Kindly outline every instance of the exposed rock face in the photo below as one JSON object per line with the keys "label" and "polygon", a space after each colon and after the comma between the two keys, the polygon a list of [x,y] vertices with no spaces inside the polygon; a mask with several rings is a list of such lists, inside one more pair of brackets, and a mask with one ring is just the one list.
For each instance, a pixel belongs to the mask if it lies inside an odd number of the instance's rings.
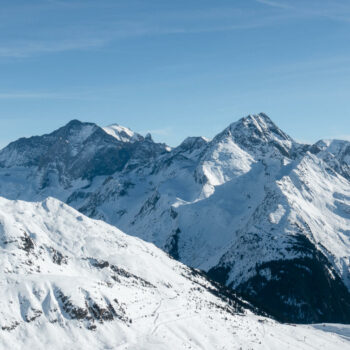
{"label": "exposed rock face", "polygon": [[[304,236],[295,236],[295,242],[290,249],[296,251],[298,257],[294,259],[269,261],[255,266],[254,270],[254,276],[235,287],[244,296],[283,322],[305,323],[320,322],[332,322],[349,323],[350,295],[348,290],[335,270],[324,255]],[[209,276],[225,284],[229,277],[230,267],[214,267],[208,272]]]}

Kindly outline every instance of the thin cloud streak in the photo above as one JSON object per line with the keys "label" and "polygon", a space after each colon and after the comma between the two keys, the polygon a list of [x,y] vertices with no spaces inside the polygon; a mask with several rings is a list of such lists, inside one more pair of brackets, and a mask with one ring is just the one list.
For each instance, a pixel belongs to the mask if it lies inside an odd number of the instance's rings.
{"label": "thin cloud streak", "polygon": [[324,2],[317,1],[309,3],[295,1],[293,2],[288,1],[280,2],[272,0],[255,0],[256,2],[268,6],[266,7],[277,8],[284,10],[288,10],[295,15],[296,18],[324,18],[336,21],[346,22],[350,22],[350,7],[349,2],[344,2],[335,0],[329,1],[322,1]]}
{"label": "thin cloud streak", "polygon": [[285,9],[289,9],[293,8],[291,6],[287,4],[274,1],[266,0],[257,0],[255,1],[264,5],[266,5],[270,7]]}
{"label": "thin cloud streak", "polygon": [[[123,17],[118,14],[113,15],[112,10],[110,19],[96,17],[89,23],[83,18],[75,22],[69,22],[64,25],[60,22],[51,24],[44,32],[35,28],[33,32],[25,33],[29,40],[13,40],[8,39],[0,44],[0,58],[23,58],[37,55],[80,50],[90,50],[111,46],[114,41],[132,38],[151,36],[180,35],[210,33],[249,29],[268,26],[286,18],[286,14],[275,14],[256,17],[255,11],[244,11],[239,8],[231,7],[229,8],[212,8],[205,10],[195,10],[178,12],[170,11],[159,14],[139,12],[128,14],[127,18]],[[53,10],[61,14],[66,12],[59,12],[66,6],[72,6],[74,4],[60,0],[45,1],[50,7],[44,11],[39,9],[34,10],[26,5],[24,9],[15,11],[12,7],[8,10],[9,14],[2,22],[2,32],[6,34],[6,28],[12,29],[14,22],[5,20],[14,16],[21,17],[31,9],[31,15],[37,15],[39,19],[47,17]],[[74,3],[75,11],[79,10],[78,3]],[[85,8],[86,4],[81,2],[81,8]]]}
{"label": "thin cloud streak", "polygon": [[5,58],[24,58],[42,54],[58,53],[63,52],[81,50],[88,50],[106,47],[114,41],[130,38],[134,38],[146,36],[184,35],[189,34],[214,33],[257,28],[273,25],[276,21],[280,21],[286,19],[286,17],[278,16],[266,17],[258,21],[252,21],[247,23],[239,24],[214,26],[210,27],[192,28],[186,28],[179,26],[170,27],[168,28],[146,27],[130,30],[118,30],[109,32],[103,37],[96,39],[71,40],[41,41],[34,41],[0,46],[0,57]]}
{"label": "thin cloud streak", "polygon": [[[350,21],[350,7],[341,2],[325,3],[319,6],[313,3],[304,6],[304,3],[272,0],[255,0],[255,2],[266,6],[261,8],[258,12],[244,11],[239,8],[213,8],[203,11],[173,12],[164,12],[160,17],[153,14],[141,13],[131,14],[128,20],[111,20],[107,21],[95,20],[91,24],[83,23],[77,24],[69,23],[64,27],[54,24],[50,31],[45,33],[46,37],[40,32],[28,33],[37,38],[24,41],[10,41],[0,44],[0,58],[24,58],[42,54],[49,54],[81,50],[92,50],[111,46],[115,41],[132,38],[151,36],[179,35],[224,32],[239,30],[244,30],[272,26],[287,20],[300,19],[307,19],[311,17],[327,18],[338,21]],[[52,6],[50,11],[73,4],[62,0],[50,0],[46,2]],[[83,2],[79,5],[75,3],[76,9],[86,6]],[[282,11],[272,11],[272,9],[280,10]],[[80,33],[84,33],[83,38]]]}
{"label": "thin cloud streak", "polygon": [[107,37],[102,39],[76,40],[71,41],[67,40],[64,40],[53,42],[52,41],[48,42],[39,41],[25,42],[14,44],[7,46],[0,46],[0,57],[7,58],[22,58],[44,53],[55,53],[76,50],[85,50],[100,47],[102,47],[107,44]]}
{"label": "thin cloud streak", "polygon": [[13,92],[9,93],[0,93],[0,100],[4,100],[25,99],[73,99],[77,98],[72,95],[68,95],[56,93],[36,92],[19,92],[11,93]]}

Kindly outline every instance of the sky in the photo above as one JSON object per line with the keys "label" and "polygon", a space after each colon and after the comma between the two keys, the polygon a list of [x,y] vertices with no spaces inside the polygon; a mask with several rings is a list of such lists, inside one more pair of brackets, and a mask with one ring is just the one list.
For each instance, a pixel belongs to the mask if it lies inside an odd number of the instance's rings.
{"label": "sky", "polygon": [[155,140],[176,146],[187,136],[201,136],[212,137],[231,123],[248,114],[264,112],[283,130],[299,141],[312,143],[322,138],[350,139],[350,0],[97,0],[0,0],[0,148],[20,137],[49,133],[73,119],[92,122],[102,126],[118,123],[143,134],[150,132]]}

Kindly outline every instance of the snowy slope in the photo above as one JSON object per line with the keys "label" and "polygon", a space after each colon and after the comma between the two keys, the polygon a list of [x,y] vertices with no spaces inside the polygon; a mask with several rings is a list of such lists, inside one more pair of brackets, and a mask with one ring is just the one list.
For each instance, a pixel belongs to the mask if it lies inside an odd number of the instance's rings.
{"label": "snowy slope", "polygon": [[330,166],[343,176],[349,180],[350,180],[350,142],[343,140],[321,140],[315,144],[313,148],[313,152],[315,153],[322,159]]}
{"label": "snowy slope", "polygon": [[68,206],[52,198],[36,203],[0,199],[0,263],[3,269],[0,280],[1,287],[0,310],[0,349],[7,349],[170,349],[350,349],[350,342],[345,336],[349,328],[327,325],[319,330],[305,326],[282,325],[272,320],[252,313],[249,305],[232,294],[229,302],[223,292],[201,275],[169,257],[153,245],[129,236],[101,221],[91,220]]}
{"label": "snowy slope", "polygon": [[[247,116],[230,125],[211,140],[201,137],[190,137],[177,147],[170,150],[164,145],[155,144],[149,137],[136,142],[132,132],[119,126],[104,130],[95,126],[98,137],[93,133],[86,139],[82,137],[74,138],[82,151],[72,158],[52,149],[40,164],[35,163],[40,145],[45,144],[47,136],[37,139],[22,139],[11,144],[0,152],[0,194],[10,199],[42,200],[49,196],[59,198],[88,216],[106,221],[128,233],[153,243],[187,265],[209,271],[211,277],[231,287],[239,290],[256,303],[264,305],[272,315],[284,321],[301,322],[350,322],[350,267],[349,164],[349,143],[345,141],[321,141],[312,146],[299,144],[281,130],[264,114]],[[70,144],[69,134],[77,132],[68,124],[62,142]],[[84,157],[87,139],[92,151],[87,163]],[[91,128],[89,123],[79,123],[79,131]],[[80,174],[76,175],[77,159],[85,165],[79,167]],[[43,174],[51,180],[42,185]],[[49,136],[57,141],[57,131]],[[126,150],[128,156],[120,159]],[[114,164],[122,164],[117,170]],[[58,166],[62,160],[64,167]]]}
{"label": "snowy slope", "polygon": [[103,128],[104,131],[109,134],[115,138],[119,141],[126,142],[131,142],[142,141],[143,137],[139,134],[134,132],[128,128],[117,124],[113,124]]}
{"label": "snowy slope", "polygon": [[269,186],[266,195],[245,226],[236,232],[231,246],[220,260],[219,264],[212,270],[213,274],[221,272],[225,282],[235,288],[251,295],[255,295],[255,299],[279,310],[279,317],[287,321],[292,312],[297,319],[311,322],[316,319],[349,322],[349,265],[350,243],[348,234],[350,226],[348,210],[349,184],[345,179],[335,173],[316,157],[309,154],[292,167],[291,171]]}

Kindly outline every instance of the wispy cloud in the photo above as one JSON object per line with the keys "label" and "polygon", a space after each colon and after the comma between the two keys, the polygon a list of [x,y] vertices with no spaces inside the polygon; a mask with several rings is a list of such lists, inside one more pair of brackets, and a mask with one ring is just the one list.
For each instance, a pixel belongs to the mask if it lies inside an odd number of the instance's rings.
{"label": "wispy cloud", "polygon": [[[0,18],[0,58],[23,58],[37,55],[82,50],[91,50],[106,47],[121,39],[151,36],[178,35],[223,32],[256,28],[274,25],[289,19],[318,17],[344,21],[350,20],[350,4],[341,0],[324,1],[284,0],[250,0],[265,6],[258,6],[248,9],[237,5],[224,7],[205,7],[198,9],[176,10],[172,11],[166,6],[160,5],[156,12],[136,3],[127,6],[121,2],[109,1],[84,1],[46,0],[34,5],[9,5],[1,11]],[[35,23],[27,20],[31,17],[36,18]],[[14,32],[16,37],[11,37]],[[48,21],[52,17],[52,22]]]}
{"label": "wispy cloud", "polygon": [[78,97],[76,96],[57,93],[41,92],[10,92],[8,93],[0,92],[0,100],[4,100],[25,99],[73,99]]}
{"label": "wispy cloud", "polygon": [[326,18],[331,20],[338,21],[350,22],[350,5],[349,1],[345,0],[322,0],[324,1],[314,0],[307,1],[303,0],[296,0],[292,1],[288,0],[279,1],[275,0],[255,0],[256,2],[267,6],[267,7],[279,9],[289,10],[290,14],[293,14],[295,18],[302,18],[306,19],[311,18]]}
{"label": "wispy cloud", "polygon": [[[0,38],[0,58],[21,58],[44,54],[55,53],[78,50],[86,50],[106,47],[119,40],[138,37],[172,35],[182,35],[241,30],[269,25],[279,19],[280,14],[275,14],[256,17],[255,10],[244,10],[237,6],[204,8],[200,10],[194,8],[186,10],[170,11],[166,5],[155,12],[137,4],[135,11],[135,4],[127,6],[112,1],[90,2],[78,1],[46,0],[40,5],[30,6],[26,4],[22,6],[14,5],[4,9],[0,16],[0,23],[2,34]],[[24,26],[28,17],[36,17],[35,24],[29,22],[30,26]],[[53,22],[48,22],[46,18],[53,18]],[[13,33],[17,34],[12,38]]]}
{"label": "wispy cloud", "polygon": [[7,44],[0,45],[0,57],[9,58],[9,57],[18,58],[32,56],[37,54],[48,53],[55,53],[74,50],[82,50],[94,48],[101,47],[107,44],[108,40],[107,38],[102,38],[100,39],[80,39],[74,40],[42,41],[34,41],[20,42],[12,44],[6,45]]}
{"label": "wispy cloud", "polygon": [[5,58],[24,58],[42,54],[58,53],[70,51],[83,50],[99,49],[107,46],[116,40],[146,36],[156,36],[190,34],[210,33],[230,31],[257,28],[272,24],[275,19],[265,18],[260,20],[246,23],[229,25],[218,25],[205,27],[191,28],[187,28],[179,26],[167,27],[154,27],[150,26],[132,30],[116,30],[109,33],[96,39],[91,38],[87,39],[68,40],[62,39],[46,41],[32,41],[13,43],[7,45],[5,44],[0,45],[0,57]]}
{"label": "wispy cloud", "polygon": [[270,7],[285,9],[291,9],[292,7],[288,4],[281,2],[274,1],[270,0],[256,0],[256,2],[266,5]]}

